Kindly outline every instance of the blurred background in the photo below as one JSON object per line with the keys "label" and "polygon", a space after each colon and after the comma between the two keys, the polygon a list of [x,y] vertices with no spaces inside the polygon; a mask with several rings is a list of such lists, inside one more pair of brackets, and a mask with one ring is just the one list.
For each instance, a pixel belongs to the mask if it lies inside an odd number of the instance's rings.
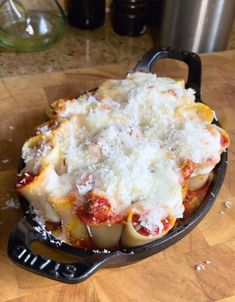
{"label": "blurred background", "polygon": [[[142,11],[146,16],[144,22],[150,29],[150,35],[151,35],[155,46],[166,45],[189,50],[196,52],[204,52],[217,51],[235,48],[235,24],[234,20],[235,14],[235,0],[176,0],[120,0],[105,0],[106,9],[106,13],[119,8],[113,4],[116,2],[128,4],[130,9],[132,6],[132,15],[129,8],[129,18],[133,21],[137,6],[142,2]],[[58,0],[67,13],[69,0]],[[145,2],[148,6],[146,12],[143,12],[143,5]],[[128,34],[128,24],[123,24],[126,25],[126,35],[131,36],[131,33]]]}
{"label": "blurred background", "polygon": [[[90,67],[97,65],[120,63],[127,65],[131,62],[136,62],[147,51],[152,47],[169,46],[199,53],[203,53],[235,49],[235,0],[102,0],[0,0],[0,75],[5,76],[33,73],[39,73],[84,67]],[[33,15],[36,11],[38,18],[34,20]]]}

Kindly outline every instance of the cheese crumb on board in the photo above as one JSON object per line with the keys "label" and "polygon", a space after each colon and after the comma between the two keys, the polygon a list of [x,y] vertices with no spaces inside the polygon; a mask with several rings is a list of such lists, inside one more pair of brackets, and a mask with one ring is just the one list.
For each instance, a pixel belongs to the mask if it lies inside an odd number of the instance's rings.
{"label": "cheese crumb on board", "polygon": [[202,264],[197,264],[195,267],[196,272],[197,271],[200,271],[205,269],[205,266]]}
{"label": "cheese crumb on board", "polygon": [[226,201],[225,204],[226,209],[227,208],[231,208],[232,207],[232,203],[230,201]]}
{"label": "cheese crumb on board", "polygon": [[9,162],[11,160],[7,159],[5,159],[0,161],[4,164],[5,164]]}

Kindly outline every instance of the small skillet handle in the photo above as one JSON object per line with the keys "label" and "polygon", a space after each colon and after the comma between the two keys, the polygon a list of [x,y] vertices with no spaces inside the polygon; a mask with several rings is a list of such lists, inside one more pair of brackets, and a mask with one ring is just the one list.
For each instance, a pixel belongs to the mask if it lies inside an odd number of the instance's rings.
{"label": "small skillet handle", "polygon": [[66,264],[67,263],[61,263],[39,255],[31,250],[30,247],[33,241],[37,240],[47,242],[48,240],[46,233],[36,231],[30,222],[28,222],[25,216],[15,227],[10,236],[8,244],[8,255],[16,264],[33,272],[61,282],[72,283],[78,283],[88,278],[100,268],[112,260],[113,258],[118,256],[121,252],[116,252],[108,254],[100,253],[94,253],[85,257],[80,259],[78,262]]}
{"label": "small skillet handle", "polygon": [[201,62],[200,58],[197,54],[190,52],[167,47],[168,48],[153,49],[149,50],[142,58],[137,64],[133,71],[151,72],[154,63],[159,60],[166,58],[170,58],[178,60],[185,62],[188,66],[188,78],[186,84],[186,88],[190,87],[194,89],[196,93],[196,97],[199,101],[201,97]]}

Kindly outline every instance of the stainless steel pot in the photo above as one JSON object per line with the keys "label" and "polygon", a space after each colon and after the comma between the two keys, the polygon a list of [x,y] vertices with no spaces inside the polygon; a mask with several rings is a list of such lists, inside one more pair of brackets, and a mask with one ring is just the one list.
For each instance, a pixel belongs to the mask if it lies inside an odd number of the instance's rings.
{"label": "stainless steel pot", "polygon": [[224,50],[226,48],[232,27],[235,14],[235,0],[163,0],[162,17],[162,21],[160,27],[160,38],[156,35],[155,40],[157,45],[164,45],[195,52],[207,52]]}

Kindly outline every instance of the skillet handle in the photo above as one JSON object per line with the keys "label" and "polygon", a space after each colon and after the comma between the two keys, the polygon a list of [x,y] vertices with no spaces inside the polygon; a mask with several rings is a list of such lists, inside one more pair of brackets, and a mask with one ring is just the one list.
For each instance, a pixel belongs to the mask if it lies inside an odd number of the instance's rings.
{"label": "skillet handle", "polygon": [[105,265],[115,257],[119,256],[120,252],[116,252],[107,254],[103,253],[93,253],[80,259],[78,262],[68,264],[55,261],[43,256],[41,256],[31,250],[30,245],[31,247],[32,242],[37,240],[47,242],[48,240],[46,233],[40,232],[34,229],[30,222],[24,217],[15,227],[10,236],[8,244],[8,255],[14,263],[33,272],[55,280],[67,283],[78,283],[86,279],[96,272],[97,270]]}
{"label": "skillet handle", "polygon": [[186,84],[186,88],[192,88],[195,90],[197,99],[200,100],[201,96],[201,62],[200,58],[197,54],[190,52],[176,49],[168,47],[164,48],[152,49],[147,52],[137,64],[133,71],[151,72],[154,63],[159,60],[166,58],[170,58],[185,62],[188,66],[188,78]]}

